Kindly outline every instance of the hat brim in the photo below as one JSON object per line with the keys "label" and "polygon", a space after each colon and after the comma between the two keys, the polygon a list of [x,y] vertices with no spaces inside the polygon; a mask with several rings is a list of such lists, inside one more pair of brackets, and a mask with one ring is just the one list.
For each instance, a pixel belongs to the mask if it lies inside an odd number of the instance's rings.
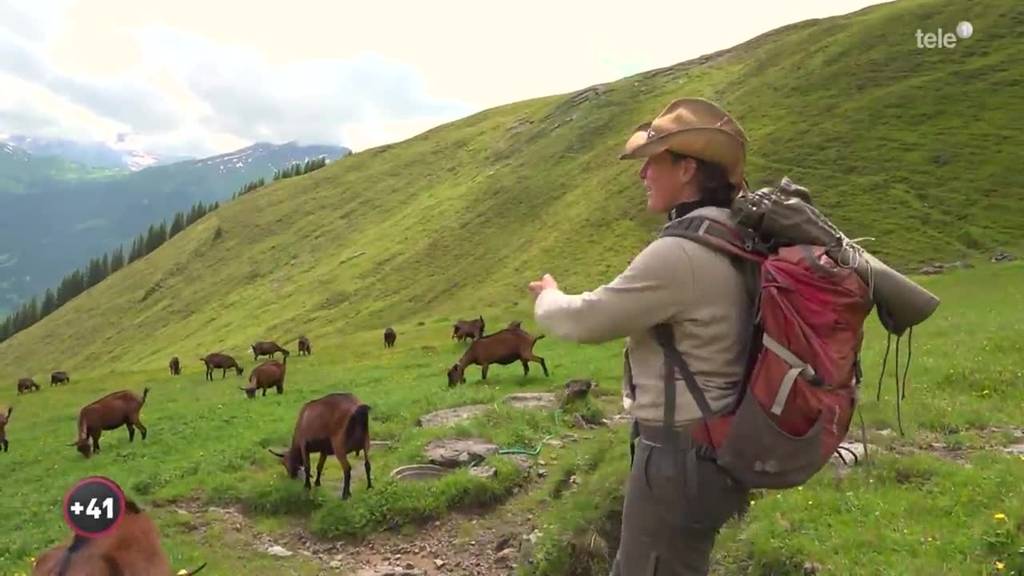
{"label": "hat brim", "polygon": [[716,163],[725,168],[732,183],[739,185],[743,183],[745,158],[745,144],[734,135],[723,129],[711,127],[702,127],[685,129],[670,133],[648,140],[646,135],[651,123],[639,125],[629,139],[618,159],[634,159],[650,157],[666,150]]}

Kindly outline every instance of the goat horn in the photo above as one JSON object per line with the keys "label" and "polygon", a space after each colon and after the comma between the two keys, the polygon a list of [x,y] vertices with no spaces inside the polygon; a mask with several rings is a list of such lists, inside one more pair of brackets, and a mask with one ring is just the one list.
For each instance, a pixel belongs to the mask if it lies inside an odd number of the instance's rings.
{"label": "goat horn", "polygon": [[280,458],[284,458],[285,454],[277,452],[272,449],[268,448],[267,450],[273,455]]}

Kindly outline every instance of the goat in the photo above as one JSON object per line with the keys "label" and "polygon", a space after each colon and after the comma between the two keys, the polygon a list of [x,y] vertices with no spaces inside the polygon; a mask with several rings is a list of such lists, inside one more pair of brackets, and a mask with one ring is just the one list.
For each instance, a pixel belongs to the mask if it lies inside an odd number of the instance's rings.
{"label": "goat", "polygon": [[371,466],[369,455],[370,444],[369,427],[369,406],[361,403],[355,395],[347,393],[332,393],[304,404],[300,410],[294,430],[290,448],[284,453],[267,450],[280,459],[290,478],[296,478],[300,470],[304,471],[306,489],[311,489],[310,453],[320,453],[315,484],[320,487],[321,475],[327,456],[334,454],[338,459],[344,474],[342,492],[342,499],[350,498],[351,466],[347,458],[349,451],[358,455],[362,450],[368,490],[372,489]]}
{"label": "goat", "polygon": [[305,355],[309,355],[312,353],[311,344],[309,340],[306,336],[300,336],[297,343],[299,354],[300,356]]}
{"label": "goat", "polygon": [[386,348],[393,348],[397,338],[397,335],[393,328],[389,327],[384,330],[384,340]]}
{"label": "goat", "polygon": [[[131,500],[126,500],[124,517],[114,530],[96,538],[87,538],[75,535],[69,544],[56,546],[40,554],[34,565],[32,576],[170,576],[174,574],[167,556],[161,546],[159,532],[154,522]],[[190,571],[181,571],[176,574],[187,576],[195,575],[205,567],[205,563]]]}
{"label": "goat", "polygon": [[252,344],[250,348],[254,355],[254,361],[258,361],[260,356],[268,356],[273,359],[276,353],[281,352],[286,357],[290,355],[289,351],[283,348],[274,342],[268,341],[263,341]]}
{"label": "goat", "polygon": [[176,355],[170,359],[169,366],[170,373],[172,376],[181,375],[181,370],[180,361],[178,357]]}
{"label": "goat", "polygon": [[79,415],[78,426],[78,439],[69,445],[77,448],[80,453],[87,458],[94,452],[98,453],[101,449],[99,441],[102,431],[117,429],[123,425],[127,427],[130,442],[134,441],[136,426],[140,429],[142,440],[147,438],[147,430],[139,418],[139,412],[144,405],[150,389],[145,388],[141,398],[133,392],[125,390],[112,393],[82,408]]}
{"label": "goat", "polygon": [[484,336],[485,324],[483,317],[479,315],[478,319],[470,320],[458,320],[453,326],[453,330],[452,339],[456,339],[461,342],[468,338],[475,340]]}
{"label": "goat", "polygon": [[481,365],[482,379],[486,379],[490,364],[507,365],[519,360],[522,364],[525,376],[529,374],[529,361],[539,362],[546,376],[550,376],[544,359],[534,354],[532,348],[544,335],[534,338],[520,328],[507,328],[473,342],[456,364],[448,372],[448,386],[452,387],[460,383],[465,383],[464,369],[471,364]]}
{"label": "goat", "polygon": [[0,413],[0,448],[5,454],[8,450],[9,443],[7,439],[5,430],[6,426],[9,421],[13,409],[12,407],[8,407],[6,414]]}
{"label": "goat", "polygon": [[22,378],[18,380],[17,387],[18,394],[25,393],[31,391],[39,391],[40,389],[39,385],[31,378]]}
{"label": "goat", "polygon": [[62,384],[71,383],[71,380],[68,374],[64,371],[56,371],[51,374],[51,386]]}
{"label": "goat", "polygon": [[213,371],[216,369],[222,369],[222,379],[226,378],[226,373],[227,369],[235,368],[237,376],[242,375],[244,371],[242,367],[238,365],[234,358],[228,355],[220,353],[212,353],[203,358],[198,359],[206,365],[206,378],[209,382],[213,380]]}
{"label": "goat", "polygon": [[257,390],[262,389],[262,396],[266,396],[267,389],[272,388],[276,388],[278,394],[282,394],[285,380],[287,355],[282,362],[274,361],[267,361],[252,370],[250,374],[248,387],[239,387],[250,400],[255,397]]}

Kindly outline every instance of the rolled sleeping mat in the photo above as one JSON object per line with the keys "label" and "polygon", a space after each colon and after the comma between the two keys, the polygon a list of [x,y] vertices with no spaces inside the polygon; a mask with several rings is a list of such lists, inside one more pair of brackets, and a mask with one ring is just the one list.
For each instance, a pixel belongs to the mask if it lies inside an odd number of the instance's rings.
{"label": "rolled sleeping mat", "polygon": [[872,287],[872,297],[876,306],[879,319],[887,331],[896,335],[901,335],[908,329],[926,320],[937,308],[940,302],[938,297],[900,273],[894,270],[865,250],[859,248],[859,256],[846,257],[853,248],[848,248],[844,251],[841,247],[830,249],[829,256],[836,262],[854,263],[857,275],[867,284]]}

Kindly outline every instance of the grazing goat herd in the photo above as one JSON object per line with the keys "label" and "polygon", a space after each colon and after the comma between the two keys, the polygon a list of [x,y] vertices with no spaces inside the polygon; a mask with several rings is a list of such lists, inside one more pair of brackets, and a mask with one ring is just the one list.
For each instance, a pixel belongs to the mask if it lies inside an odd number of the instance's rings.
{"label": "grazing goat herd", "polygon": [[[290,446],[284,453],[268,449],[281,463],[291,479],[303,472],[305,488],[311,489],[310,454],[319,454],[314,485],[320,487],[322,471],[328,456],[335,455],[343,470],[342,499],[350,498],[351,466],[346,455],[362,453],[368,489],[372,489],[369,426],[369,407],[351,393],[331,393],[302,405],[296,421]],[[158,533],[154,524],[134,503],[129,502],[123,528],[93,541],[85,541],[77,536],[70,544],[53,548],[39,557],[33,575],[45,576],[137,574],[172,574],[166,556],[160,547]],[[490,364],[506,365],[519,361],[525,376],[529,374],[529,362],[537,362],[549,376],[544,358],[533,353],[533,346],[544,336],[532,337],[516,320],[495,334],[485,335],[485,321],[481,316],[473,320],[459,320],[453,326],[452,339],[471,342],[465,352],[446,373],[449,388],[465,382],[465,369],[470,365],[480,365],[482,379],[486,379]],[[141,395],[125,390],[111,393],[83,407],[79,413],[76,441],[70,444],[87,458],[101,451],[100,440],[102,432],[126,426],[131,443],[138,429],[144,441],[148,430],[139,418],[151,389],[145,388]],[[240,387],[248,399],[254,399],[259,391],[263,397],[270,388],[283,395],[289,351],[273,342],[256,342],[250,347],[256,363],[262,356],[271,358],[250,371],[248,386]],[[232,357],[222,353],[213,353],[199,359],[205,366],[206,380],[213,380],[214,371],[220,369],[224,380],[229,369],[241,376],[245,369]],[[5,413],[0,409],[0,451],[8,452],[6,428],[13,410],[9,406]],[[41,390],[32,378],[20,378],[17,383],[18,395]],[[72,383],[68,372],[56,371],[51,374],[51,386]],[[313,354],[309,338],[300,335],[297,345],[300,356]],[[398,334],[389,326],[384,332],[385,348],[394,348]],[[182,373],[179,357],[173,357],[169,363],[170,374],[175,377]],[[146,565],[145,570],[131,568]],[[282,360],[274,359],[279,352]]]}

